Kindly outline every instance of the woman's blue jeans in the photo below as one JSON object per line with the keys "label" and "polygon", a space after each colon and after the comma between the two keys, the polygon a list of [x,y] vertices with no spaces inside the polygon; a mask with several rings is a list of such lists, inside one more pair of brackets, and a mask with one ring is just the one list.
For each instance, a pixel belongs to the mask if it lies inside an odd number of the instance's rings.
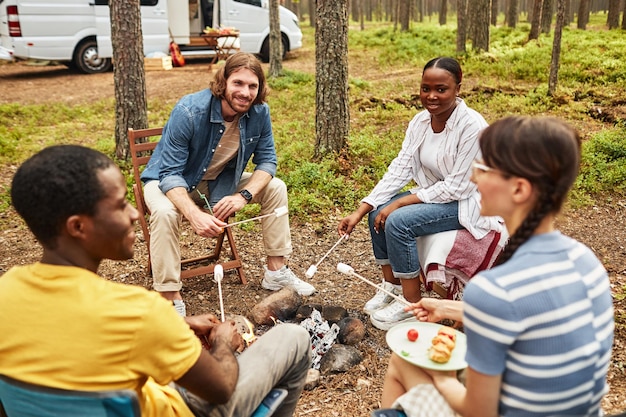
{"label": "woman's blue jeans", "polygon": [[396,196],[386,203],[369,213],[368,220],[374,255],[378,265],[390,264],[394,277],[405,279],[415,278],[419,276],[420,268],[416,241],[417,237],[445,231],[462,229],[464,227],[459,223],[458,214],[458,202],[428,204],[422,203],[405,206],[393,211],[386,220],[384,230],[374,231],[374,221],[380,210],[398,198],[408,195],[409,191]]}

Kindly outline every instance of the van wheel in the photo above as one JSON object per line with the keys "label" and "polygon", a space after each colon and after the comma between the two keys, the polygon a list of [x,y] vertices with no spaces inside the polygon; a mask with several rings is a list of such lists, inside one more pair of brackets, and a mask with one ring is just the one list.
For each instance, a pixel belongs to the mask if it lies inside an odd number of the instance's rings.
{"label": "van wheel", "polygon": [[[265,63],[269,62],[269,57],[270,53],[269,48],[269,34],[263,42],[261,50],[259,54],[261,61]],[[284,60],[289,49],[289,44],[287,39],[285,35],[281,35],[283,51],[282,59]]]}
{"label": "van wheel", "polygon": [[87,39],[78,45],[74,54],[73,65],[81,72],[88,74],[109,72],[113,66],[110,58],[100,58],[98,55],[97,44],[95,40],[91,39]]}

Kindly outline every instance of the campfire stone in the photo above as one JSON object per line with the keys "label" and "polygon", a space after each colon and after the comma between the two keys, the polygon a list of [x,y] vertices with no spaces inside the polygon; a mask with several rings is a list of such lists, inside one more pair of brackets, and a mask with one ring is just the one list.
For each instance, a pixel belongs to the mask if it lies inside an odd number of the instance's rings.
{"label": "campfire stone", "polygon": [[255,305],[251,311],[251,318],[255,324],[271,325],[275,323],[272,318],[282,321],[288,321],[293,319],[297,310],[302,305],[302,298],[292,286],[287,286],[278,291],[273,293]]}
{"label": "campfire stone", "polygon": [[359,363],[363,360],[361,353],[355,347],[336,343],[331,348],[321,359],[320,366],[320,370],[321,374],[340,373],[347,371]]}
{"label": "campfire stone", "polygon": [[320,371],[316,369],[312,368],[310,368],[307,373],[306,380],[305,378],[304,390],[308,390],[306,391],[312,390],[319,385],[320,379]]}
{"label": "campfire stone", "polygon": [[365,336],[366,330],[365,326],[362,321],[357,318],[351,317],[345,317],[339,321],[338,325],[340,330],[339,331],[337,339],[339,343],[347,345],[355,345],[362,341]]}
{"label": "campfire stone", "polygon": [[323,308],[321,304],[304,304],[299,307],[296,313],[296,319],[297,321],[301,321],[311,316],[313,310],[316,310],[321,312]]}
{"label": "campfire stone", "polygon": [[322,317],[326,320],[331,324],[337,323],[344,318],[348,317],[348,313],[346,309],[342,307],[338,306],[324,306],[322,309]]}

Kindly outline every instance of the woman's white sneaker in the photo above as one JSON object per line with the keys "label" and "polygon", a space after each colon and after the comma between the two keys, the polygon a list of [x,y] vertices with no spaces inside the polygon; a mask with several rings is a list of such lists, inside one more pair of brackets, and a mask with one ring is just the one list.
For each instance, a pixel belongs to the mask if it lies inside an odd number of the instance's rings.
{"label": "woman's white sneaker", "polygon": [[[394,300],[392,296],[385,292],[379,289],[374,296],[365,304],[364,309],[364,313],[370,314],[387,306]],[[387,281],[383,281],[380,285],[383,289],[394,294],[398,295],[402,295],[402,286],[393,284]]]}
{"label": "woman's white sneaker", "polygon": [[[375,312],[370,316],[370,320],[374,327],[383,330],[388,330],[395,325],[403,322],[415,320],[414,315],[410,312],[405,312],[404,309],[406,305],[399,301],[394,299],[388,306]],[[403,296],[400,297],[404,300]]]}

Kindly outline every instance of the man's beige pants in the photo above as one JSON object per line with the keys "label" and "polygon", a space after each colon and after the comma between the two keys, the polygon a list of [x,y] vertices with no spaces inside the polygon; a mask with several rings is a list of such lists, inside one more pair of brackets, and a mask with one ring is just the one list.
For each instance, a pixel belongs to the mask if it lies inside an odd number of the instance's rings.
{"label": "man's beige pants", "polygon": [[[181,275],[181,254],[179,240],[182,216],[170,200],[158,187],[159,182],[155,180],[145,184],[144,189],[145,202],[151,213],[150,218],[150,251],[154,290],[161,292],[182,290]],[[266,256],[288,256],[292,251],[289,223],[289,216],[271,216],[261,219],[263,240]],[[273,213],[276,208],[283,206],[287,207],[287,187],[281,179],[273,178],[263,191],[253,196],[251,203],[260,203],[261,207],[260,215]],[[252,174],[244,172],[238,186],[237,191],[244,189]]]}

